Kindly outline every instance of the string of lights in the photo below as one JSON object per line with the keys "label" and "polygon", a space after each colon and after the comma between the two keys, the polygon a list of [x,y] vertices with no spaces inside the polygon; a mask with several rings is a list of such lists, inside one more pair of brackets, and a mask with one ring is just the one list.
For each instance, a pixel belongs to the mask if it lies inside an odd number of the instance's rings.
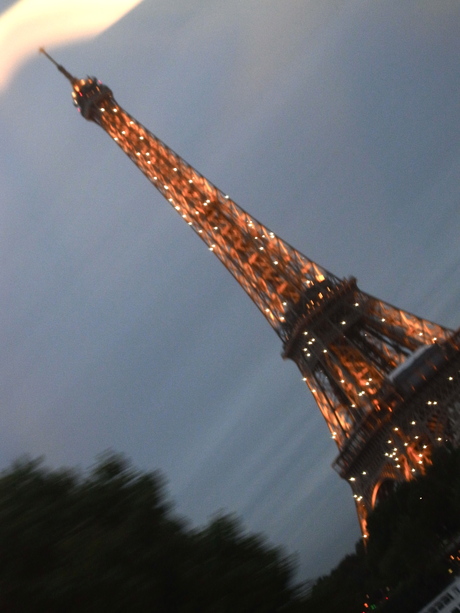
{"label": "string of lights", "polygon": [[320,410],[340,453],[333,467],[351,485],[363,534],[366,537],[366,517],[387,489],[398,481],[410,479],[429,463],[433,447],[448,441],[457,442],[460,408],[459,399],[460,345],[458,333],[384,302],[360,290],[354,278],[340,279],[292,247],[249,214],[117,104],[110,89],[95,78],[77,79],[50,58],[71,83],[74,102],[85,119],[97,123],[124,152],[237,280],[281,339],[283,346],[283,357],[296,363]]}

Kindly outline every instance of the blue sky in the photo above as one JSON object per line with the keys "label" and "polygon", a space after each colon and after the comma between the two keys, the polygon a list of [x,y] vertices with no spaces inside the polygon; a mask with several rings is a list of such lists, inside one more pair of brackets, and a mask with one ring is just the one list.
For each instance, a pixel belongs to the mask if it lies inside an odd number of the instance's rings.
{"label": "blue sky", "polygon": [[[237,513],[248,527],[298,555],[301,577],[314,577],[329,570],[360,536],[350,489],[329,467],[337,452],[322,419],[294,364],[281,361],[279,340],[235,281],[99,127],[84,121],[72,107],[68,84],[49,62],[37,54],[17,74],[0,99],[0,125],[3,153],[0,159],[1,214],[0,361],[1,467],[5,467],[20,454],[43,455],[49,465],[92,465],[97,454],[108,448],[125,453],[140,468],[164,471],[177,512],[199,525],[220,510]],[[460,101],[460,4],[448,0],[395,2],[273,1],[146,0],[98,38],[49,51],[76,76],[96,75],[113,89],[116,101],[249,212],[306,255],[339,276],[356,276],[362,289],[400,307],[453,328],[460,324],[459,242]]]}

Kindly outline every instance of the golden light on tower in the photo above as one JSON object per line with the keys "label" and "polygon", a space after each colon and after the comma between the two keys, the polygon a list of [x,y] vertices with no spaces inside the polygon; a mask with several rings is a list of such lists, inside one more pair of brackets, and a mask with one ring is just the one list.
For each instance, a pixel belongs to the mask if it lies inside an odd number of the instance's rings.
{"label": "golden light on tower", "polygon": [[237,280],[280,338],[283,350],[282,356],[296,363],[322,414],[339,452],[333,467],[351,486],[362,531],[365,537],[367,515],[395,482],[406,480],[424,471],[434,447],[447,443],[460,444],[460,330],[454,331],[391,305],[361,290],[354,278],[341,279],[295,249],[245,211],[119,105],[109,88],[94,77],[78,80],[50,58],[71,83],[73,100],[84,118],[98,124],[123,151]]}

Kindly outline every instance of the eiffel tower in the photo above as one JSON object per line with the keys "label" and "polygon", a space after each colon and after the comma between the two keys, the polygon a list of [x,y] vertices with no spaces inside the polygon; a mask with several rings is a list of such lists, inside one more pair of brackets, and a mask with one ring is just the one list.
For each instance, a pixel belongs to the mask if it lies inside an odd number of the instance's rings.
{"label": "eiffel tower", "polygon": [[98,124],[129,157],[237,280],[281,339],[283,357],[296,363],[325,420],[338,449],[338,455],[333,465],[338,474],[350,483],[363,536],[367,537],[366,520],[369,513],[397,482],[408,480],[425,471],[434,448],[449,443],[458,446],[460,427],[460,330],[454,331],[391,305],[362,291],[353,277],[340,279],[292,247],[241,208],[117,104],[110,89],[95,78],[77,79],[41,49],[71,83],[73,100],[84,118]]}

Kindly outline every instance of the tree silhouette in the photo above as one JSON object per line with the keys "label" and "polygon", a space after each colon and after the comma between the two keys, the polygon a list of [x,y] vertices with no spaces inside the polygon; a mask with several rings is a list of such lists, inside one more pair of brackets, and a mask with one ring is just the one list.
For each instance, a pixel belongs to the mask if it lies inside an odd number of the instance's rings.
{"label": "tree silhouette", "polygon": [[172,506],[166,497],[163,479],[159,473],[136,472],[122,456],[110,454],[102,457],[88,476],[84,476],[72,470],[49,471],[38,461],[24,460],[17,462],[0,477],[0,612],[111,612],[212,613],[267,612],[288,611],[295,603],[294,591],[290,586],[292,566],[279,550],[268,546],[260,537],[245,535],[235,519],[220,516],[201,531],[193,530],[172,514]]}

